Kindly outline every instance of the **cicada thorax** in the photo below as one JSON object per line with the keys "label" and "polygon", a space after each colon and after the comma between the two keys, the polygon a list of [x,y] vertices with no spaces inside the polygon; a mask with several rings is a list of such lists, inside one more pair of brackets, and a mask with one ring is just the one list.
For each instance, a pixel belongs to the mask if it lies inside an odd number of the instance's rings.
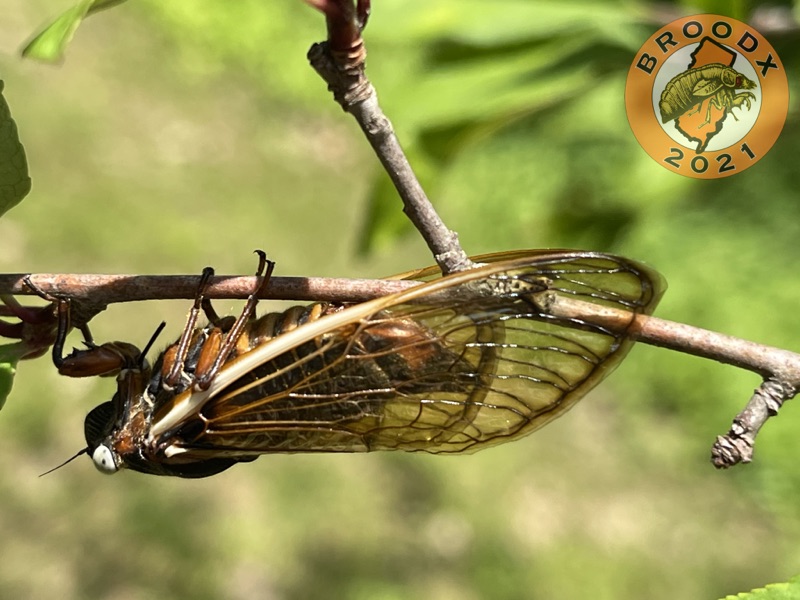
{"label": "cicada thorax", "polygon": [[157,474],[199,478],[270,452],[354,452],[396,450],[448,453],[470,452],[528,434],[563,413],[619,363],[631,343],[625,332],[577,319],[556,318],[547,312],[545,295],[556,294],[623,311],[631,316],[652,310],[661,294],[660,276],[633,261],[599,253],[560,251],[532,251],[482,257],[483,266],[442,277],[432,269],[416,272],[413,277],[426,282],[410,290],[368,302],[344,307],[319,303],[253,318],[254,301],[236,321],[211,317],[209,325],[196,329],[191,318],[183,336],[156,360],[151,372],[143,366],[121,372],[115,399],[91,412],[86,423],[87,443],[96,463],[110,472],[121,467]]}

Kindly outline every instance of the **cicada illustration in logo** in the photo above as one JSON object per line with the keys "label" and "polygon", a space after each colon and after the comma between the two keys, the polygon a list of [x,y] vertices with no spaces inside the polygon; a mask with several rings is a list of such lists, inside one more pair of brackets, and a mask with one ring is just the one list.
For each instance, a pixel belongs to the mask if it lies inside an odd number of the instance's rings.
{"label": "cicada illustration in logo", "polygon": [[779,136],[788,110],[788,85],[783,65],[771,45],[753,28],[736,20],[717,15],[699,15],[674,21],[657,32],[641,47],[629,71],[626,88],[626,110],[633,133],[650,156],[667,168],[686,176],[708,179],[724,177],[743,171],[754,164],[767,153]]}

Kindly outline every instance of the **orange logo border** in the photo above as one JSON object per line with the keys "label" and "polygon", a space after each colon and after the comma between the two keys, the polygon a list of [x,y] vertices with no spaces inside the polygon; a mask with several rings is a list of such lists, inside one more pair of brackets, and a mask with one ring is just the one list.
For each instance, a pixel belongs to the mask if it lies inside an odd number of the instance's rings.
{"label": "orange logo border", "polygon": [[[653,34],[639,49],[628,72],[625,94],[626,111],[630,126],[638,142],[651,157],[667,169],[685,176],[702,179],[715,179],[729,176],[743,171],[759,161],[772,147],[783,129],[788,111],[789,97],[788,83],[784,66],[771,44],[754,28],[737,20],[720,15],[704,14],[682,18],[670,23]],[[690,45],[698,43],[705,37],[725,46],[747,60],[756,72],[761,93],[760,109],[755,123],[741,140],[725,148],[697,153],[690,142],[678,143],[664,131],[653,106],[653,89],[658,72],[675,52]]]}

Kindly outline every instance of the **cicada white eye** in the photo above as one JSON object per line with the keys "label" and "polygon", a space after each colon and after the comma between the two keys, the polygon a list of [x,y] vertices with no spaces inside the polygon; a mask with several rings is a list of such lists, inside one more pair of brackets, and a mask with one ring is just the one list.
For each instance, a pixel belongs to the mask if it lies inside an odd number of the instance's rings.
{"label": "cicada white eye", "polygon": [[105,474],[112,474],[118,471],[118,469],[111,449],[105,445],[99,445],[92,454],[92,459],[96,468],[101,472]]}

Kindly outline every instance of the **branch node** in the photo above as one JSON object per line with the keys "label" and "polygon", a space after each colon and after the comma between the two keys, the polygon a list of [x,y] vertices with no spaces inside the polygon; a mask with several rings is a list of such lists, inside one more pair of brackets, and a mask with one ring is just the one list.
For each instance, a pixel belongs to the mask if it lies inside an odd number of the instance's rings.
{"label": "branch node", "polygon": [[469,269],[475,267],[475,263],[469,258],[461,247],[458,240],[458,234],[449,229],[443,237],[446,240],[445,247],[450,248],[444,252],[435,254],[434,256],[435,260],[445,274],[457,272]]}
{"label": "branch node", "polygon": [[366,48],[360,38],[357,43],[346,51],[333,51],[328,41],[313,44],[308,52],[307,57],[311,65],[327,84],[335,99],[345,112],[351,112],[353,105],[362,102],[375,95],[373,87],[365,75]]}
{"label": "branch node", "polygon": [[776,416],[784,403],[795,395],[797,390],[794,385],[781,378],[774,377],[765,380],[755,391],[744,409],[735,418],[727,434],[723,436],[718,436],[712,448],[711,459],[715,467],[721,469],[732,467],[739,463],[747,463],[752,461],[756,436],[761,428],[769,418]]}

